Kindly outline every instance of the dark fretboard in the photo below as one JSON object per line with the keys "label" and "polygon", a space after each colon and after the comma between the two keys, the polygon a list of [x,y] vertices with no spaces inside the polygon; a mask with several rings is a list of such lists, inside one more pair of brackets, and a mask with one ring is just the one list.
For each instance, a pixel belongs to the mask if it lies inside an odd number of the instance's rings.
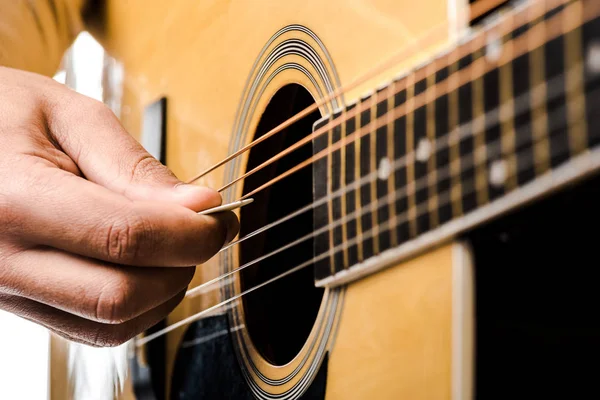
{"label": "dark fretboard", "polygon": [[316,124],[314,130],[327,129],[313,143],[314,154],[330,153],[314,163],[315,198],[314,229],[318,234],[315,240],[315,276],[318,283],[391,249],[408,244],[424,235],[503,198],[594,147],[600,143],[600,79],[600,6],[596,0],[542,2],[509,12],[493,25],[485,27],[454,49],[396,80],[386,87]]}

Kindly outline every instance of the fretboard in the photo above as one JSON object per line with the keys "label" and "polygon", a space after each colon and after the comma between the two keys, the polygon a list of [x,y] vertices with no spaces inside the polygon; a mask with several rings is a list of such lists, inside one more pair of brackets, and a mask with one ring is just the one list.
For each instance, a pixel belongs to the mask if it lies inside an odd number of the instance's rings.
{"label": "fretboard", "polygon": [[315,278],[319,286],[336,285],[360,276],[365,265],[397,261],[393,249],[406,249],[405,254],[446,239],[469,227],[464,221],[477,213],[480,222],[495,215],[494,206],[584,156],[595,157],[593,151],[600,141],[600,2],[596,0],[555,1],[537,1],[509,12],[498,21],[482,28],[454,49],[409,72],[389,85],[315,124],[315,130],[325,131],[313,141],[314,155],[327,154],[314,163],[315,198],[314,229],[317,234],[315,241]]}

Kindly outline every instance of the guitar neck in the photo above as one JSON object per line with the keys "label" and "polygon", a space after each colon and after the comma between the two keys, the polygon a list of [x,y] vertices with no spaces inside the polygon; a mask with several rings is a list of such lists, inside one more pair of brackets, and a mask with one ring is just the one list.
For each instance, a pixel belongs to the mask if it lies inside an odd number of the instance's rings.
{"label": "guitar neck", "polygon": [[599,158],[592,152],[600,140],[599,111],[600,53],[600,3],[594,0],[538,1],[509,12],[472,35],[460,45],[315,125],[315,129],[327,132],[314,140],[314,155],[327,153],[314,164],[315,199],[321,200],[314,213],[314,227],[320,234],[315,241],[315,276],[318,286],[334,286],[351,281],[411,254],[425,249],[551,190],[564,169],[577,167],[582,157],[593,158],[565,181],[573,180],[595,168]]}

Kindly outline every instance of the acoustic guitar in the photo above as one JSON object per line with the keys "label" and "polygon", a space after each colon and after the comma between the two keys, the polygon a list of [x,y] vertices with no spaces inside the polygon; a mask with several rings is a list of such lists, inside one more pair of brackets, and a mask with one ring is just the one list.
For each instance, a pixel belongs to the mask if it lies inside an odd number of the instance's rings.
{"label": "acoustic guitar", "polygon": [[[600,348],[597,257],[600,190],[600,86],[600,0],[531,0],[517,3],[495,0],[170,1],[114,0],[105,4],[102,45],[124,67],[119,97],[120,117],[125,127],[183,180],[220,189],[225,203],[251,198],[254,202],[237,209],[241,224],[240,235],[197,271],[184,300],[164,321],[128,343],[128,374],[116,397],[142,399],[346,399],[597,398]],[[72,374],[65,387],[73,387],[77,374]],[[58,398],[61,384],[52,389]]]}

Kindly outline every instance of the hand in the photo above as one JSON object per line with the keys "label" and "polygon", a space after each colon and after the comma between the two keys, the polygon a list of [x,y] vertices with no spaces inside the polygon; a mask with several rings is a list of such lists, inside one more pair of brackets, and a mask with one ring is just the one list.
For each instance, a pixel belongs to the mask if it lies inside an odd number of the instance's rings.
{"label": "hand", "polygon": [[0,67],[0,308],[45,326],[63,337],[94,346],[112,346],[121,344],[164,318],[182,299],[197,265],[206,261],[237,234],[239,225],[235,213],[225,212],[210,216],[197,215],[197,211],[220,205],[221,196],[211,189],[183,184],[165,167],[147,153],[138,142],[126,133],[113,113],[101,103],[79,94],[51,79],[21,71]]}

